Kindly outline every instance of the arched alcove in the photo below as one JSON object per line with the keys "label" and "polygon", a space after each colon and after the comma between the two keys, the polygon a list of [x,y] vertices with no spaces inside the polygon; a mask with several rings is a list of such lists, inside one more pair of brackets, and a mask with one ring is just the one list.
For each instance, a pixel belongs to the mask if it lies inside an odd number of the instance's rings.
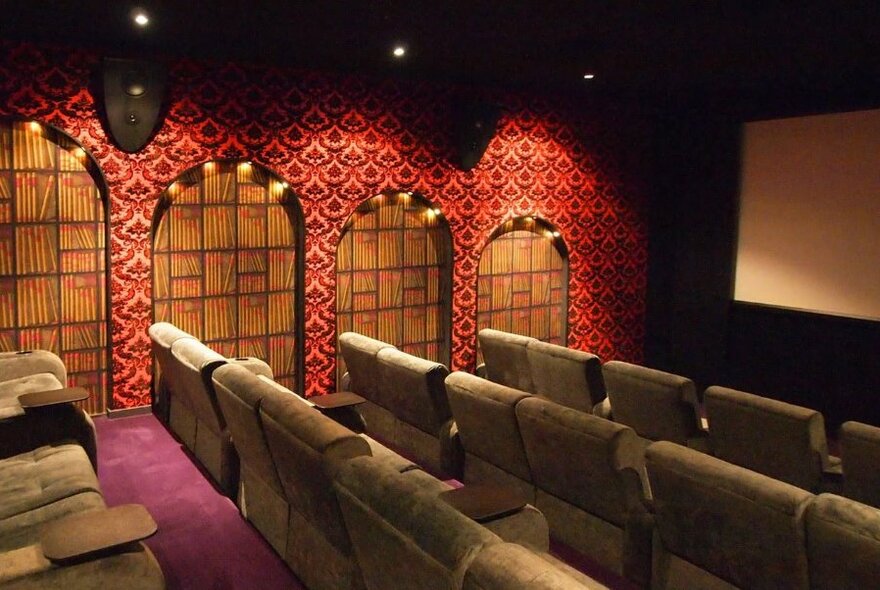
{"label": "arched alcove", "polygon": [[153,312],[155,321],[167,321],[192,334],[225,357],[252,356],[265,360],[272,368],[276,381],[296,391],[303,391],[302,343],[303,291],[303,218],[298,199],[283,180],[267,169],[251,162],[231,161],[210,161],[182,173],[160,196],[153,219]]}
{"label": "arched alcove", "polygon": [[0,120],[0,351],[46,349],[58,354],[66,364],[69,386],[83,386],[92,395],[82,404],[88,412],[95,414],[106,411],[110,396],[110,332],[108,324],[106,185],[95,161],[76,141],[59,130],[34,122]]}
{"label": "arched alcove", "polygon": [[[390,343],[410,354],[449,365],[450,361],[452,258],[452,241],[448,223],[440,210],[422,196],[407,192],[386,191],[362,202],[346,222],[337,248],[336,269],[337,303],[337,334],[347,331],[354,331]],[[337,383],[346,369],[337,354]]]}
{"label": "arched alcove", "polygon": [[[524,216],[510,219],[494,230],[481,253],[478,270],[477,330],[491,328],[533,337],[547,342],[563,345],[567,343],[568,279],[568,249],[558,229],[548,221],[532,216]],[[478,354],[478,364],[483,358]]]}

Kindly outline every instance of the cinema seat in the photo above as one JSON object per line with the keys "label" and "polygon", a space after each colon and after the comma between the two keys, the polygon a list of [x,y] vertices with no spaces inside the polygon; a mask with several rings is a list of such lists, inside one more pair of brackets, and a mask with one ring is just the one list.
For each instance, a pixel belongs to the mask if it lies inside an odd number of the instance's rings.
{"label": "cinema seat", "polygon": [[67,441],[74,441],[84,449],[88,456],[93,469],[97,469],[97,444],[94,423],[86,412],[70,403],[57,405],[48,412],[42,409],[26,410],[20,404],[18,398],[22,394],[63,389],[67,384],[67,371],[61,359],[52,352],[44,350],[0,353],[0,459],[29,451],[42,446]]}
{"label": "cinema seat", "polygon": [[465,483],[489,483],[516,490],[531,503],[535,503],[535,489],[515,410],[517,403],[533,395],[463,372],[453,372],[446,379],[447,394],[465,455],[464,460],[463,478]]}
{"label": "cinema seat", "polygon": [[171,357],[164,369],[165,377],[172,392],[171,403],[170,426],[205,468],[224,493],[234,498],[237,492],[239,472],[238,458],[232,445],[225,419],[218,404],[211,379],[213,372],[219,367],[227,363],[241,364],[253,372],[271,377],[272,373],[268,365],[259,359],[244,357],[236,359],[226,359],[196,339],[180,338],[171,345]]}
{"label": "cinema seat", "polygon": [[843,495],[869,505],[880,508],[880,428],[858,422],[848,421],[841,426],[839,439],[843,474]]}
{"label": "cinema seat", "polygon": [[858,590],[877,587],[880,582],[880,510],[843,497],[830,494],[821,494],[812,501],[806,510],[806,538],[811,590]]}
{"label": "cinema seat", "polygon": [[376,463],[371,458],[360,457],[338,465],[334,486],[368,590],[385,590],[389,588],[510,590],[522,588],[602,588],[599,584],[544,552],[536,552],[519,545],[509,545],[493,532],[462,514],[439,498],[435,492],[423,489],[412,479]]}
{"label": "cinema seat", "polygon": [[829,456],[823,417],[819,412],[780,401],[714,385],[705,391],[704,401],[710,425],[710,445],[715,456],[721,459],[813,492],[830,491],[839,487],[840,460]]}
{"label": "cinema seat", "polygon": [[171,348],[175,341],[184,338],[196,339],[188,333],[167,322],[157,322],[148,327],[148,333],[151,343],[151,350],[153,358],[153,400],[154,413],[165,423],[169,423],[171,403],[171,390],[168,386],[167,380],[163,373],[163,368],[167,366],[171,359]]}
{"label": "cinema seat", "polygon": [[628,427],[533,396],[520,400],[515,410],[536,492],[536,506],[547,518],[553,536],[614,572],[646,585],[650,577],[651,533],[645,489],[642,480],[645,476],[643,446],[634,431]]}
{"label": "cinema seat", "polygon": [[493,382],[515,389],[531,393],[535,390],[527,352],[529,343],[535,341],[534,338],[487,328],[479,331],[478,335],[479,343],[485,366],[486,378]]}
{"label": "cinema seat", "polygon": [[614,421],[624,424],[634,429],[637,434],[648,441],[668,441],[702,450],[707,450],[706,435],[702,427],[695,385],[690,379],[669,373],[621,361],[608,361],[603,366],[603,375]]}
{"label": "cinema seat", "polygon": [[526,350],[533,388],[530,392],[544,397],[564,406],[584,412],[605,415],[609,414],[610,404],[605,403],[607,399],[606,389],[599,357],[590,353],[532,339],[526,346]]}
{"label": "cinema seat", "polygon": [[804,511],[814,496],[807,491],[671,442],[657,442],[647,447],[646,464],[653,494],[653,507],[655,523],[651,588],[655,590],[687,588],[697,590],[741,588],[745,589],[804,590],[810,587],[805,541]]}
{"label": "cinema seat", "polygon": [[165,587],[162,572],[150,551],[141,543],[133,542],[117,548],[64,561],[53,561],[45,556],[43,544],[45,530],[66,518],[86,514],[97,514],[106,508],[99,484],[89,459],[83,448],[75,444],[52,444],[0,460],[0,588],[23,589],[63,588],[67,590],[94,588],[131,588],[135,590],[160,589]]}

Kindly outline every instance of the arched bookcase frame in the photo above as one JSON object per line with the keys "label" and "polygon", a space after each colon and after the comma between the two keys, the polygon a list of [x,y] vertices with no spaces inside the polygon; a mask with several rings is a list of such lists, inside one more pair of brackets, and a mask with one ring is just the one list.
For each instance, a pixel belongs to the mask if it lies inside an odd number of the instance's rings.
{"label": "arched bookcase frame", "polygon": [[93,395],[81,405],[91,414],[104,413],[112,404],[112,336],[110,308],[109,208],[107,184],[95,158],[79,143],[60,129],[37,121],[0,117],[0,300],[5,299],[0,305],[0,351],[41,348],[54,351],[66,364],[69,385],[85,387]]}
{"label": "arched bookcase frame", "polygon": [[[568,335],[568,309],[569,263],[568,248],[558,228],[550,222],[537,216],[518,216],[505,221],[492,232],[481,251],[477,273],[476,331],[488,327],[533,337],[566,346]],[[551,246],[543,251],[535,250],[534,245]],[[510,246],[502,245],[501,240],[511,241]],[[477,340],[478,365],[481,359]]]}
{"label": "arched bookcase frame", "polygon": [[[193,167],[181,174],[160,196],[154,213],[151,232],[153,251],[153,321],[168,321],[193,334],[225,356],[257,356],[269,363],[279,382],[300,393],[304,392],[304,257],[305,235],[304,217],[298,198],[278,174],[260,164],[239,160],[212,160]],[[171,220],[170,230],[164,231],[165,220]]]}
{"label": "arched bookcase frame", "polygon": [[[407,352],[449,365],[451,361],[452,285],[453,259],[452,238],[448,222],[440,209],[421,194],[389,190],[367,199],[359,205],[344,224],[337,247],[336,266],[336,313],[337,335],[346,331],[357,331],[394,345]],[[337,384],[346,370],[337,349]]]}

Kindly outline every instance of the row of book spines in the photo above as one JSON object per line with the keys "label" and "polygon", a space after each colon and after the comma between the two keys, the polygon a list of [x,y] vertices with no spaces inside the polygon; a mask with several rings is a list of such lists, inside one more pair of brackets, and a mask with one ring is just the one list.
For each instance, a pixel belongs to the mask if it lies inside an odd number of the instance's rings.
{"label": "row of book spines", "polygon": [[336,262],[340,271],[365,269],[433,265],[439,264],[442,259],[437,238],[423,231],[409,233],[393,232],[353,232],[349,231],[341,240]]}
{"label": "row of book spines", "polygon": [[[105,301],[103,281],[99,281],[93,276],[64,276],[62,279],[63,287],[59,298],[58,287],[54,279],[38,278],[19,279],[14,286],[15,299],[14,301],[12,285],[8,291],[0,292],[0,327],[23,327],[58,323],[85,322],[103,320],[105,315],[103,303]],[[80,284],[83,280],[87,281],[87,285]]]}
{"label": "row of book spines", "polygon": [[368,211],[360,213],[356,216],[350,229],[361,230],[419,228],[430,228],[439,226],[439,216],[431,209],[420,204],[416,205],[403,203],[399,201],[397,203],[374,206]]}
{"label": "row of book spines", "polygon": [[234,266],[224,268],[210,267],[203,277],[191,278],[187,277],[177,278],[169,278],[162,268],[157,268],[154,296],[157,300],[208,297],[217,296],[252,295],[269,292],[291,292],[294,288],[294,279],[292,271],[277,272],[268,274],[234,274]]}
{"label": "row of book spines", "polygon": [[[32,227],[17,228],[18,246],[13,253],[12,241],[4,239],[0,228],[0,274],[9,275],[13,274],[13,259],[15,259],[15,273],[20,275],[54,273],[103,272],[106,263],[102,251],[97,249],[65,250],[60,253],[60,269],[58,258],[59,254],[55,241],[54,232],[48,231],[44,232]],[[73,240],[62,240],[62,246],[79,245],[80,237]]]}
{"label": "row of book spines", "polygon": [[494,307],[498,308],[513,305],[520,307],[528,304],[528,300],[538,304],[546,304],[561,299],[562,284],[561,277],[556,277],[545,274],[534,274],[528,273],[509,276],[478,277],[478,297],[488,297]]}
{"label": "row of book spines", "polygon": [[564,292],[560,289],[551,289],[543,293],[525,292],[514,293],[510,291],[499,291],[478,295],[478,309],[488,311],[511,309],[519,309],[540,306],[554,305],[561,307],[564,301]]}
{"label": "row of book spines", "polygon": [[355,331],[370,337],[391,343],[409,344],[422,342],[439,341],[441,337],[441,309],[436,306],[422,307],[361,312],[341,312],[337,314],[338,332]]}
{"label": "row of book spines", "polygon": [[[90,324],[53,326],[34,328],[9,329],[0,331],[0,351],[7,351],[40,349],[49,350],[58,354],[79,354],[88,355],[92,351],[97,351],[105,348],[107,344],[107,329],[104,323],[99,322]],[[106,367],[106,359],[99,362],[82,365],[82,371]],[[81,358],[92,358],[85,356]]]}
{"label": "row of book spines", "polygon": [[337,309],[341,311],[349,311],[360,312],[373,310],[405,308],[440,305],[440,297],[435,293],[430,294],[420,289],[403,289],[402,294],[402,299],[390,300],[384,300],[373,293],[340,294],[337,304]]}
{"label": "row of book spines", "polygon": [[561,270],[564,265],[564,260],[549,240],[536,237],[532,239],[516,241],[498,239],[485,248],[481,256],[478,269],[479,274],[502,274],[515,272]]}
{"label": "row of book spines", "polygon": [[477,311],[477,329],[490,328],[533,337],[542,340],[564,338],[564,314],[552,306],[531,308],[486,312]]}
{"label": "row of book spines", "polygon": [[294,278],[295,264],[295,252],[286,250],[250,250],[235,252],[220,252],[212,251],[198,252],[158,253],[153,256],[165,273],[167,269],[167,262],[170,258],[170,278],[201,276],[205,272],[209,272],[213,269],[220,269],[219,276],[225,276],[235,270],[236,260],[238,264],[237,272],[243,274],[269,272],[270,278],[274,277],[273,283],[281,285],[287,284]]}
{"label": "row of book spines", "polygon": [[51,221],[57,219],[64,221],[100,221],[103,217],[103,210],[97,189],[90,177],[84,173],[61,173],[57,176],[53,173],[18,172],[15,176],[15,188],[14,195],[7,177],[0,174],[0,201],[15,203],[15,219],[22,222]]}
{"label": "row of book spines", "polygon": [[157,304],[156,309],[157,321],[171,321],[179,326],[186,325],[189,329],[185,330],[200,338],[208,340],[256,336],[292,332],[295,328],[294,300],[291,292],[252,296],[242,296],[226,298],[203,298],[178,300],[168,303]]}
{"label": "row of book spines", "polygon": [[281,206],[262,206],[247,205],[239,207],[174,207],[163,219],[157,231],[155,244],[157,251],[213,250],[232,250],[240,248],[264,248],[291,247],[295,246],[294,229],[287,214]]}

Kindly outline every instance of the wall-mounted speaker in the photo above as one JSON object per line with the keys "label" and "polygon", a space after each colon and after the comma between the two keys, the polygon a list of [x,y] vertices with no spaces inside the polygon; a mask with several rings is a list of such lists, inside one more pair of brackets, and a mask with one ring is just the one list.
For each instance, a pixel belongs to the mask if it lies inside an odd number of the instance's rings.
{"label": "wall-mounted speaker", "polygon": [[161,64],[152,62],[122,59],[104,58],[103,63],[103,101],[110,135],[121,150],[131,153],[137,152],[147,144],[161,123],[160,113],[165,93],[167,75],[166,68]]}
{"label": "wall-mounted speaker", "polygon": [[453,111],[455,119],[454,124],[456,151],[459,166],[466,171],[470,170],[479,162],[496,130],[501,111],[498,105],[482,102],[461,102],[454,107]]}

